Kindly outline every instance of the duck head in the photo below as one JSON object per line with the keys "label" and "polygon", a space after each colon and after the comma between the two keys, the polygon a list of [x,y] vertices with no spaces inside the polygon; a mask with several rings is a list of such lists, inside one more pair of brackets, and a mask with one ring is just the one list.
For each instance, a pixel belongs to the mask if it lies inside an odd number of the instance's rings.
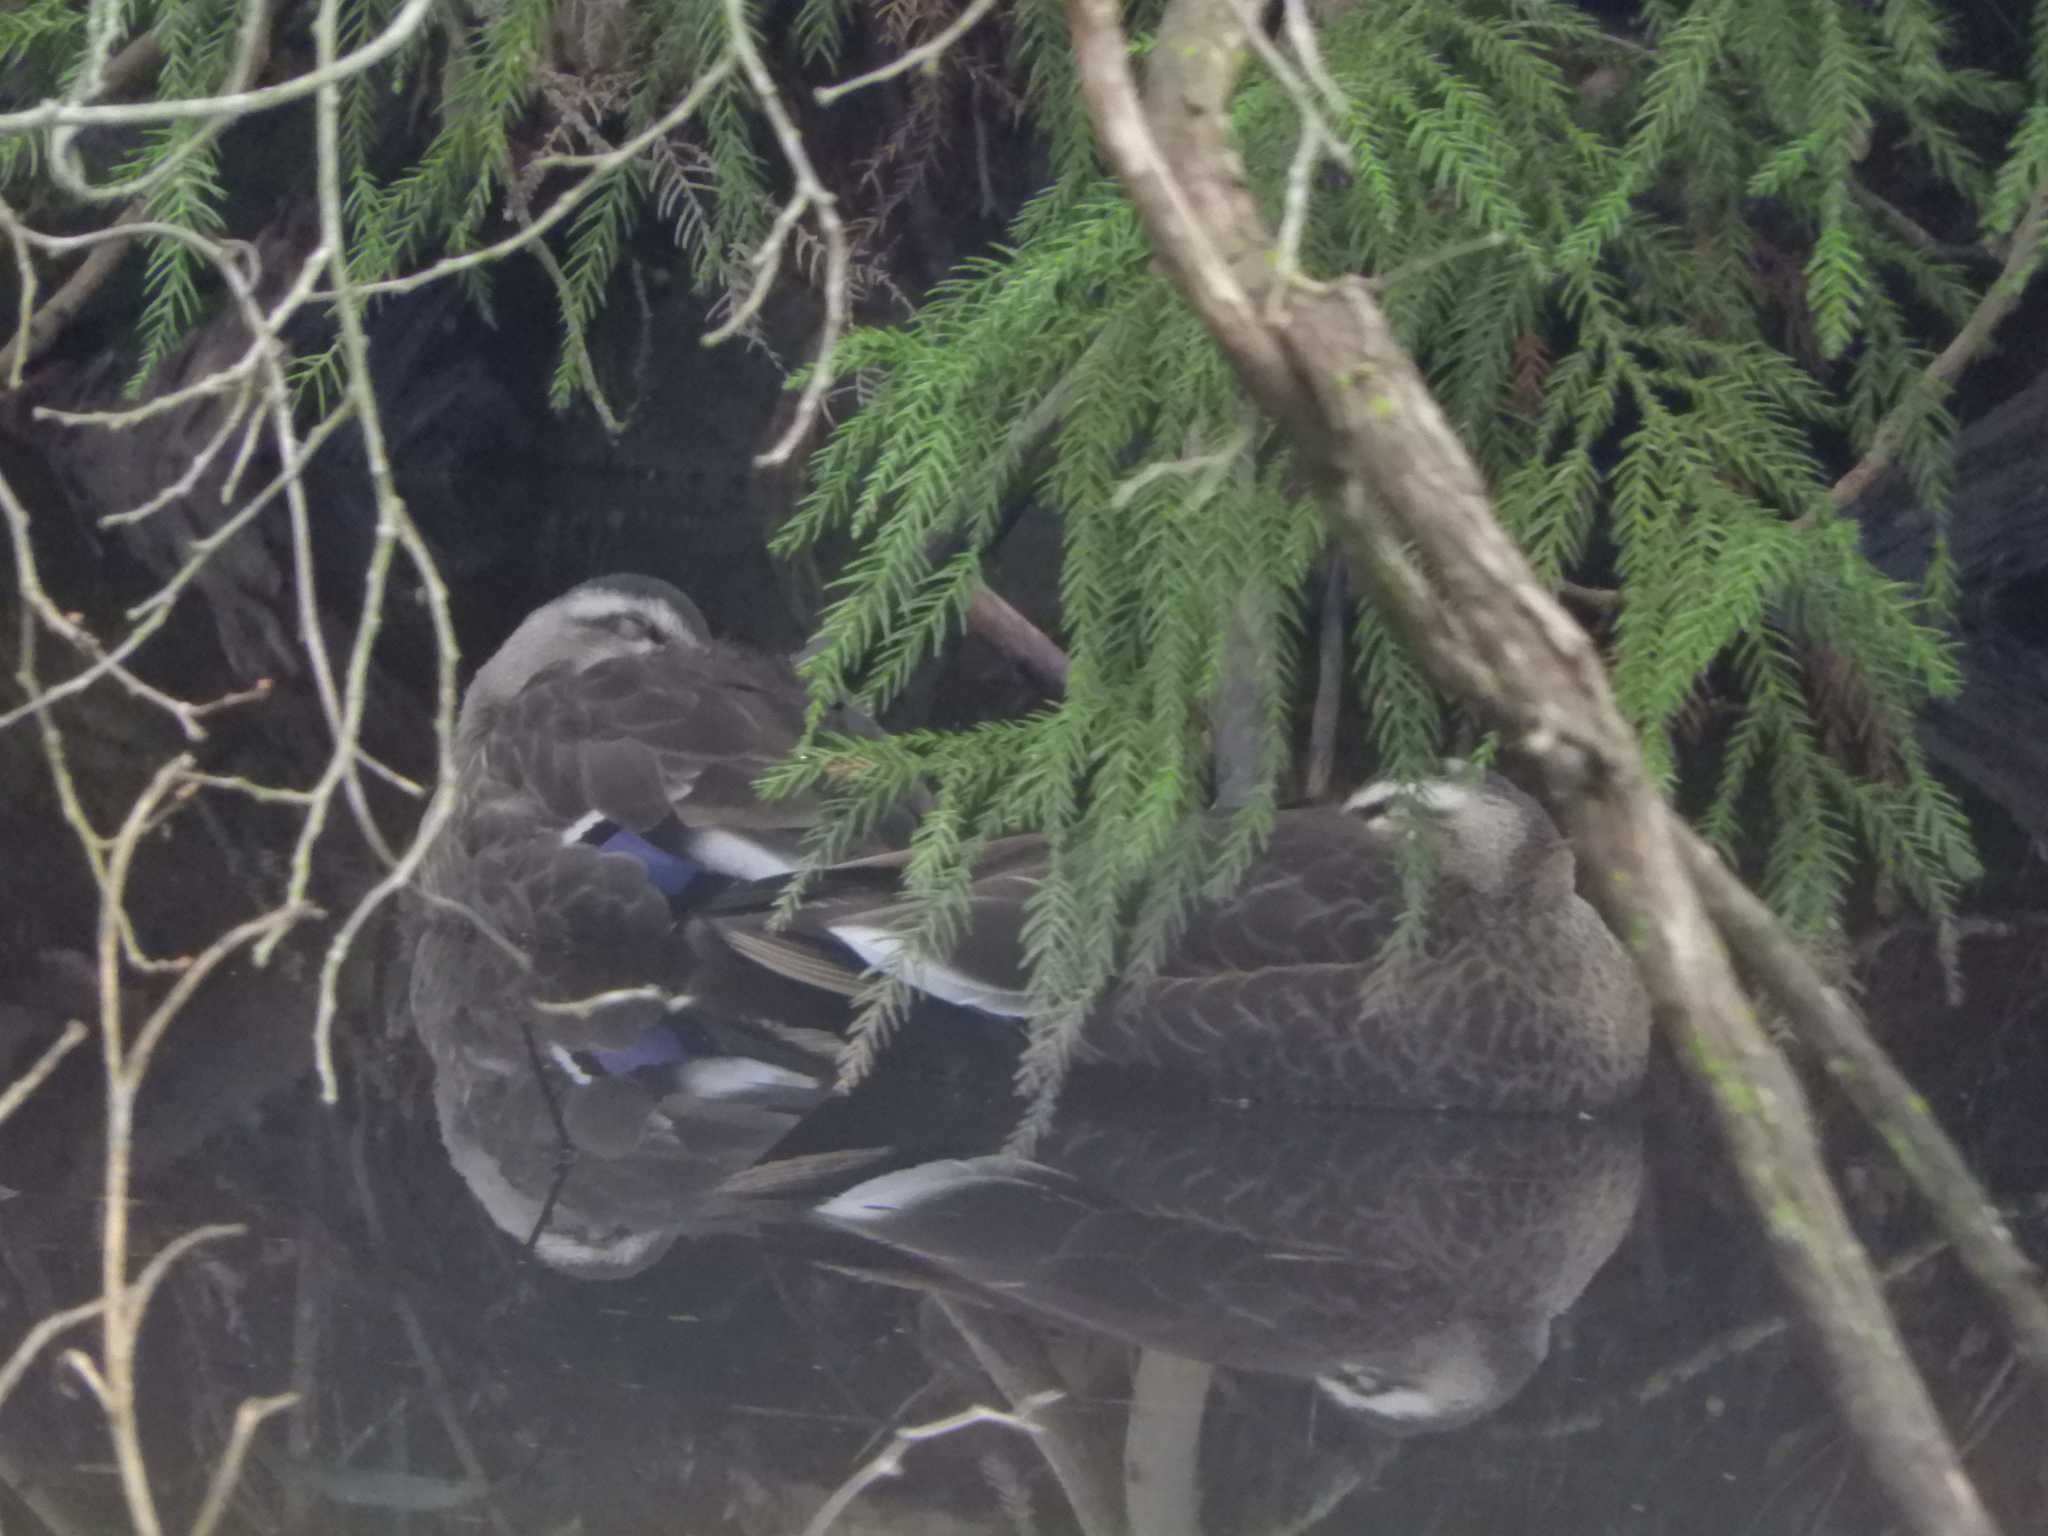
{"label": "duck head", "polygon": [[1500,774],[1480,772],[1451,760],[1442,777],[1409,784],[1391,780],[1378,781],[1357,791],[1343,804],[1346,812],[1385,832],[1390,844],[1407,839],[1423,839],[1438,870],[1481,897],[1515,895],[1525,899],[1536,890],[1552,890],[1560,896],[1572,890],[1574,863],[1570,847],[1540,804]]}
{"label": "duck head", "polygon": [[686,595],[665,580],[621,573],[584,582],[531,613],[473,677],[462,706],[461,727],[465,735],[479,729],[478,723],[510,700],[542,671],[566,663],[579,671],[606,659],[651,653],[666,648],[699,649],[710,645],[710,632],[701,611]]}

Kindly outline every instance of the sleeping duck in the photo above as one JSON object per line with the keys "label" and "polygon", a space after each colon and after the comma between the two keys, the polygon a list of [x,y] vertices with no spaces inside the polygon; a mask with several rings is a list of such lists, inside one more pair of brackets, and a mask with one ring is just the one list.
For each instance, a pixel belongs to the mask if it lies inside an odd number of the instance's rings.
{"label": "sleeping duck", "polygon": [[763,1190],[786,1196],[805,1181],[748,1173],[829,1090],[843,1003],[749,967],[748,985],[719,988],[733,1002],[715,1017],[692,1011],[685,987],[719,968],[685,952],[674,912],[730,883],[788,872],[817,805],[802,798],[769,803],[755,794],[753,780],[793,749],[805,726],[806,694],[783,659],[713,639],[690,599],[664,582],[622,575],[585,583],[531,614],[474,676],[457,719],[458,800],[419,872],[409,996],[412,1025],[434,1061],[436,1110],[451,1159],[494,1220],[552,1266],[577,1275],[628,1275],[652,1263],[680,1232],[725,1229],[749,1219]]}
{"label": "sleeping duck", "polygon": [[[611,577],[583,584],[531,614],[474,676],[457,722],[458,802],[423,866],[410,998],[415,1029],[435,1061],[440,1118],[452,1151],[516,1117],[521,1164],[566,1140],[589,1159],[677,1161],[703,1179],[690,1122],[746,1120],[750,1135],[717,1132],[719,1182],[754,1164],[825,1092],[849,994],[872,967],[982,1016],[1021,1020],[1031,1011],[1023,932],[1027,900],[1045,876],[1045,844],[1029,836],[991,843],[978,858],[968,925],[952,953],[935,962],[908,952],[913,915],[899,893],[905,853],[877,851],[823,873],[817,898],[781,929],[769,910],[820,807],[806,796],[768,802],[753,783],[802,739],[807,699],[785,660],[713,639],[694,605],[672,586],[642,577]],[[1572,852],[1539,806],[1501,777],[1369,786],[1341,806],[1288,809],[1235,894],[1199,908],[1156,974],[1114,991],[1085,1025],[1082,1054],[1108,1066],[1242,1100],[1549,1113],[1611,1106],[1637,1087],[1648,1051],[1648,1005],[1626,954],[1574,890]],[[1404,906],[1403,840],[1423,839],[1433,873],[1421,942],[1389,947]],[[496,1190],[507,1231],[542,1201],[529,1168],[519,1202]],[[877,831],[876,846],[901,849],[911,825],[909,809]],[[455,1158],[477,1188],[477,1158]]]}
{"label": "sleeping duck", "polygon": [[[1413,786],[1372,784],[1341,805],[1280,811],[1269,843],[1232,896],[1199,907],[1155,974],[1114,989],[1082,1028],[1082,1058],[1157,1080],[1189,1082],[1221,1097],[1257,1101],[1510,1112],[1602,1109],[1628,1097],[1641,1082],[1650,1038],[1649,1005],[1629,956],[1574,888],[1574,855],[1541,806],[1502,777],[1458,775]],[[936,998],[1022,1019],[1032,1011],[1023,935],[1029,899],[1047,875],[1045,844],[1026,836],[993,842],[979,858],[963,933],[945,958],[914,956],[906,943],[917,916],[896,888],[907,855],[888,853],[829,870],[793,925],[778,930],[763,905],[751,913],[722,912],[709,920],[724,941],[763,970],[821,987],[849,986],[863,966],[885,971]],[[1404,839],[1425,842],[1426,907],[1418,943],[1390,944],[1404,909]]]}

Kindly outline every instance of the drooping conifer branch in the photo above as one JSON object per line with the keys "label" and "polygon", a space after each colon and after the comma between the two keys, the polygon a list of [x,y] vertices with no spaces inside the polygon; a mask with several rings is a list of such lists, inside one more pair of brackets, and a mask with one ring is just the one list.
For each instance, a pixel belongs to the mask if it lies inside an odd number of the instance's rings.
{"label": "drooping conifer branch", "polygon": [[1085,95],[1111,164],[1137,206],[1163,264],[1246,383],[1320,479],[1323,512],[1358,578],[1438,681],[1479,713],[1534,772],[1589,871],[1594,902],[1635,953],[1661,1022],[1714,1109],[1781,1276],[1794,1295],[1834,1396],[1902,1517],[1926,1536],[1993,1529],[1906,1354],[1824,1166],[1799,1084],[1745,997],[1684,862],[1683,834],[1657,792],[1592,646],[1496,522],[1482,478],[1361,279],[1275,289],[1270,236],[1232,141],[1229,107],[1247,49],[1231,0],[1171,0],[1151,51],[1143,101],[1131,74],[1127,41],[1114,0],[1072,0],[1070,12]]}

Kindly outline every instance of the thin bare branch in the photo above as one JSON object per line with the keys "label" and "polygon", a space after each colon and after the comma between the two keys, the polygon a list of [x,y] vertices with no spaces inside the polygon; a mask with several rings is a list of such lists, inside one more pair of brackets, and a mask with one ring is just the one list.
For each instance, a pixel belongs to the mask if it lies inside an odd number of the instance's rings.
{"label": "thin bare branch", "polygon": [[807,1525],[803,1536],[825,1536],[841,1515],[866,1488],[881,1479],[898,1475],[905,1455],[913,1446],[984,1424],[998,1425],[1032,1435],[1039,1433],[1032,1416],[1036,1410],[1058,1400],[1060,1393],[1047,1393],[1025,1402],[1016,1413],[978,1405],[929,1423],[897,1429],[888,1445],[862,1466],[835,1491]]}
{"label": "thin bare branch", "polygon": [[[261,89],[197,98],[89,105],[52,99],[27,110],[0,114],[0,134],[14,134],[48,128],[81,128],[144,125],[242,116],[302,99],[370,68],[406,45],[434,7],[435,0],[407,0],[379,35],[354,52],[328,66]],[[89,87],[81,96],[95,94]]]}
{"label": "thin bare branch", "polygon": [[0,1092],[0,1124],[4,1124],[54,1071],[66,1056],[89,1036],[89,1030],[79,1020],[69,1020],[65,1025],[58,1038],[49,1045],[26,1072]]}
{"label": "thin bare branch", "polygon": [[734,60],[724,56],[704,69],[680,102],[642,132],[623,141],[614,149],[598,155],[540,157],[534,166],[589,166],[592,173],[555,197],[541,214],[516,234],[476,250],[443,259],[415,273],[403,277],[353,284],[352,291],[360,298],[410,292],[465,271],[491,265],[537,241],[565,219],[600,186],[605,175],[668,136],[697,112],[707,98],[732,76]]}
{"label": "thin bare branch", "polygon": [[985,586],[970,598],[965,618],[966,629],[1010,657],[1047,688],[1056,693],[1064,691],[1070,662],[1061,647],[1004,598]]}
{"label": "thin bare branch", "polygon": [[586,1020],[607,1009],[630,1002],[649,1002],[660,1006],[665,1012],[676,1013],[690,1008],[697,1000],[690,994],[668,992],[654,985],[614,989],[573,1000],[559,1001],[536,1001],[533,1005],[537,1011],[556,1016]]}
{"label": "thin bare branch", "polygon": [[[174,175],[195,156],[205,151],[234,119],[228,114],[207,117],[197,131],[185,136],[146,171],[110,186],[93,185],[77,148],[78,128],[67,124],[55,125],[49,135],[49,172],[54,183],[84,203],[143,198]],[[221,94],[225,96],[242,92],[257,74],[268,54],[269,14],[265,0],[244,0],[235,56]],[[71,102],[83,102],[91,82],[82,76],[74,82]]]}
{"label": "thin bare branch", "polygon": [[287,1393],[245,1400],[238,1405],[229,1441],[208,1482],[206,1494],[191,1529],[191,1536],[212,1536],[227,1511],[229,1500],[239,1482],[241,1470],[256,1433],[270,1417],[295,1405],[299,1400],[296,1393]]}
{"label": "thin bare branch", "polygon": [[[744,0],[722,0],[727,26],[728,45],[775,136],[794,183],[793,193],[756,258],[757,289],[780,261],[782,249],[796,222],[806,210],[814,215],[826,254],[823,288],[824,314],[815,357],[794,412],[781,438],[754,461],[758,467],[772,468],[789,460],[809,434],[832,387],[835,349],[850,320],[850,245],[834,196],[817,174],[801,138],[754,43]],[[731,325],[704,338],[707,345],[731,333]]]}
{"label": "thin bare branch", "polygon": [[[313,793],[328,796],[346,771],[360,734],[367,698],[370,657],[382,620],[393,548],[404,549],[425,600],[438,648],[434,721],[437,789],[408,846],[343,922],[323,959],[315,1019],[315,1055],[324,1103],[338,1100],[338,1080],[331,1051],[339,973],[361,931],[391,896],[408,884],[449,814],[456,782],[453,748],[458,650],[447,593],[425,541],[397,493],[372,384],[361,297],[350,278],[346,260],[336,255],[330,265],[350,397],[363,439],[377,511],[376,538],[367,564],[363,605],[346,675],[338,750]],[[334,253],[346,251],[339,141],[339,76],[321,85],[315,104],[318,197],[323,238]],[[303,903],[325,806],[318,798],[309,809],[293,857],[285,904]],[[316,63],[324,69],[336,53],[336,0],[323,0],[315,20]],[[259,961],[266,956],[274,938],[257,947]]]}
{"label": "thin bare branch", "polygon": [[4,1406],[43,1350],[69,1330],[97,1318],[103,1309],[104,1299],[96,1299],[53,1313],[39,1320],[28,1332],[0,1367],[0,1406]]}
{"label": "thin bare branch", "polygon": [[954,20],[928,40],[909,49],[891,62],[850,80],[814,90],[814,99],[821,105],[829,105],[847,95],[932,64],[993,10],[997,0],[973,0]]}
{"label": "thin bare branch", "polygon": [[[0,367],[9,390],[20,389],[23,369],[39,352],[60,336],[69,322],[104,285],[127,253],[125,244],[110,241],[93,249],[86,259],[41,307],[35,305],[36,286],[32,264],[19,260],[19,321],[15,335],[0,352]],[[142,222],[147,212],[147,203],[138,199],[115,220],[115,228]],[[26,257],[27,243],[16,240],[17,255]]]}
{"label": "thin bare branch", "polygon": [[2048,182],[2043,182],[2034,192],[2007,245],[2001,269],[1964,325],[1929,365],[1920,382],[1877,427],[1862,458],[1830,488],[1829,498],[1836,507],[1850,506],[1886,471],[1895,459],[1913,418],[1927,407],[1926,391],[1943,394],[1990,340],[1995,331],[2017,305],[2023,293],[2026,275],[2035,268],[2044,236],[2048,236]]}

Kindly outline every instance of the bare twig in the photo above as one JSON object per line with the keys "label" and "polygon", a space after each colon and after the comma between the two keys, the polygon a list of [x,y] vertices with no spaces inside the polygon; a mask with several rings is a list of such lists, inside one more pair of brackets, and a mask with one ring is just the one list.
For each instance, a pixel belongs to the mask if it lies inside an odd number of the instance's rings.
{"label": "bare twig", "polygon": [[[194,545],[163,588],[129,614],[126,634],[106,646],[49,594],[36,563],[28,511],[3,479],[0,495],[15,557],[20,633],[17,674],[27,701],[0,721],[34,720],[58,800],[98,894],[96,978],[107,1118],[102,1179],[100,1296],[45,1318],[0,1368],[0,1398],[11,1392],[32,1359],[64,1331],[90,1319],[100,1323],[96,1354],[70,1350],[64,1360],[102,1405],[131,1526],[148,1536],[162,1528],[136,1419],[138,1337],[155,1291],[182,1255],[237,1228],[201,1227],[167,1244],[137,1269],[133,1261],[130,1188],[135,1106],[162,1040],[222,964],[249,948],[261,958],[310,915],[311,851],[335,793],[344,794],[373,849],[386,852],[359,780],[365,771],[418,791],[361,750],[370,650],[384,611],[382,572],[396,548],[419,570],[441,648],[442,783],[453,714],[453,632],[423,544],[390,491],[390,473],[369,387],[358,305],[342,270],[333,120],[337,84],[400,46],[426,16],[431,0],[408,0],[377,40],[346,58],[336,57],[332,0],[320,10],[318,68],[265,91],[241,91],[265,52],[266,6],[245,5],[231,90],[195,101],[85,106],[103,82],[120,23],[114,0],[92,0],[88,54],[70,99],[6,117],[0,131],[52,127],[51,165],[87,195],[130,195],[138,186],[84,189],[70,143],[89,124],[202,121],[187,150],[252,109],[318,94],[325,240],[267,312],[258,301],[254,249],[128,214],[111,226],[80,235],[44,236],[0,205],[0,223],[23,265],[30,255],[88,250],[87,264],[40,314],[25,313],[8,360],[10,376],[76,307],[135,237],[179,242],[218,272],[247,338],[239,357],[131,408],[52,415],[78,426],[116,430],[198,407],[217,412],[204,444],[171,482],[136,507],[113,510],[112,524],[138,521],[214,482],[234,497],[262,430],[270,433],[283,467],[275,481]],[[215,700],[183,701],[143,682],[127,664],[214,555],[280,493],[290,508],[302,639],[335,742],[326,768],[312,789],[283,791],[232,776],[198,774],[183,756],[160,763],[112,833],[99,831],[87,813],[52,706],[108,676],[198,740],[211,713],[267,698],[265,682]],[[301,812],[301,843],[282,898],[268,910],[229,928],[195,954],[162,958],[145,953],[126,905],[142,845],[203,787],[233,791]],[[361,423],[379,500],[379,537],[347,672],[329,667],[312,575],[310,520],[299,476],[312,452],[351,414]],[[332,266],[346,354],[351,404],[299,442],[280,335]],[[203,1536],[220,1522],[258,1426],[292,1399],[278,1396],[244,1403],[209,1481],[195,1529]],[[46,687],[37,673],[36,638],[47,631],[87,659],[82,671]],[[134,1020],[123,967],[169,978],[160,997]],[[4,1100],[8,1113],[82,1033],[77,1025]],[[359,907],[337,939],[343,951],[368,914]],[[430,812],[409,855],[413,862],[436,824]],[[332,948],[322,982],[329,1001],[337,956]],[[410,870],[403,856],[390,861],[397,881]]]}
{"label": "bare twig", "polygon": [[[207,709],[186,704],[142,683],[124,663],[168,616],[154,605],[172,600],[279,490],[287,497],[302,641],[331,730],[352,744],[341,757],[341,782],[356,822],[371,847],[389,863],[391,859],[360,782],[361,755],[342,731],[340,702],[318,614],[312,567],[310,520],[297,468],[340,419],[332,416],[300,452],[279,335],[310,295],[315,277],[325,258],[325,248],[312,252],[298,277],[269,315],[259,309],[254,291],[256,275],[224,245],[176,225],[138,222],[60,239],[27,230],[0,204],[0,221],[15,240],[58,252],[106,241],[152,235],[186,245],[218,270],[251,341],[239,362],[129,410],[71,415],[60,419],[116,426],[147,420],[170,404],[182,405],[237,388],[246,390],[252,377],[259,385],[280,460],[286,467],[272,486],[207,536],[194,540],[185,563],[159,593],[131,613],[136,627],[109,652],[57,610],[43,591],[28,541],[26,515],[9,500],[7,511],[15,546],[20,591],[52,631],[93,659],[92,665],[62,684],[31,691],[27,704],[0,716],[1,727],[109,674],[131,693],[171,713],[190,740],[203,739],[199,721]],[[227,435],[222,432],[205,455],[209,460]],[[244,437],[243,454],[253,445],[253,437]]]}
{"label": "bare twig", "polygon": [[[362,930],[394,893],[408,885],[450,812],[456,787],[453,747],[458,649],[446,590],[425,541],[397,493],[372,384],[361,299],[348,273],[339,145],[339,75],[320,84],[315,109],[320,218],[325,243],[334,253],[330,267],[350,397],[363,440],[377,511],[376,539],[366,568],[363,604],[346,676],[339,739],[349,748],[360,738],[372,652],[381,624],[393,549],[403,548],[425,601],[435,637],[437,655],[434,730],[437,787],[407,848],[343,921],[323,958],[316,1005],[315,1058],[325,1103],[339,1097],[331,1043],[340,972]],[[308,809],[293,856],[286,901],[300,901],[311,879],[311,860],[323,817],[322,801]],[[336,53],[336,0],[323,0],[314,23],[318,70],[330,69]],[[346,773],[353,753],[339,747],[314,794],[329,794]]]}
{"label": "bare twig", "polygon": [[[1569,1414],[1529,1423],[1489,1426],[1488,1437],[1506,1440],[1555,1440],[1595,1431],[1620,1414],[1637,1412],[1711,1373],[1721,1366],[1771,1342],[1789,1337],[1793,1330],[1793,1318],[1781,1313],[1757,1318],[1725,1330],[1684,1355],[1660,1367],[1625,1391],[1614,1393]],[[1951,1247],[1945,1238],[1921,1243],[1883,1264],[1880,1277],[1888,1286],[1915,1273]]]}
{"label": "bare twig", "polygon": [[1943,393],[1971,362],[2018,303],[2048,228],[2048,181],[2034,191],[2007,244],[2001,269],[1964,325],[1929,365],[1912,392],[1878,425],[1862,458],[1829,489],[1829,500],[1838,508],[1852,505],[1892,464],[1914,416],[1928,408],[1927,392]]}
{"label": "bare twig", "polygon": [[558,1001],[536,1001],[533,1005],[536,1011],[556,1016],[586,1020],[605,1010],[630,1002],[647,1002],[656,1004],[669,1013],[681,1012],[693,1006],[696,1000],[691,994],[671,993],[654,985],[613,989],[574,1000]]}
{"label": "bare twig", "polygon": [[[0,476],[0,513],[7,523],[14,559],[22,622],[31,633],[39,624],[94,661],[88,671],[113,678],[126,692],[159,708],[176,720],[189,741],[205,739],[199,708],[145,682],[122,663],[134,647],[103,648],[77,616],[61,609],[43,586],[31,539],[29,514],[4,476]],[[32,715],[43,716],[51,702],[88,685],[70,682],[45,688],[32,673],[17,673],[27,699],[22,705],[0,714],[0,728]]]}
{"label": "bare twig", "polygon": [[901,76],[915,69],[932,64],[994,9],[995,0],[973,0],[953,21],[927,41],[909,49],[891,62],[850,80],[814,90],[814,99],[821,105],[828,105],[851,93]]}
{"label": "bare twig", "polygon": [[[24,366],[55,339],[114,272],[127,250],[126,244],[110,242],[97,246],[42,307],[36,308],[33,267],[26,262],[27,242],[16,241],[21,279],[19,298],[20,319],[15,336],[0,351],[0,371],[5,373],[7,390],[19,389]],[[137,199],[116,221],[117,226],[141,222],[147,213],[147,203]]]}
{"label": "bare twig", "polygon": [[88,105],[82,99],[96,93],[88,75],[81,72],[79,100],[51,100],[26,110],[0,114],[0,134],[15,134],[49,128],[133,127],[172,122],[241,117],[308,97],[319,89],[361,73],[404,47],[431,11],[436,0],[407,0],[381,33],[359,49],[327,67],[296,76],[269,87],[199,98]]}
{"label": "bare twig", "polygon": [[[126,198],[142,198],[176,174],[187,162],[207,148],[234,119],[223,114],[204,118],[198,130],[185,136],[147,170],[109,187],[92,184],[75,144],[80,129],[67,123],[54,126],[48,137],[48,167],[53,182],[82,202],[100,202]],[[269,17],[266,0],[245,0],[234,58],[221,95],[240,93],[254,79],[268,53]],[[71,102],[81,102],[100,87],[101,80],[82,73],[73,83]]]}
{"label": "bare twig", "polygon": [[850,1504],[872,1483],[899,1474],[904,1457],[913,1446],[982,1424],[995,1424],[1033,1435],[1039,1432],[1031,1417],[1036,1408],[1056,1399],[1056,1394],[1027,1402],[1015,1413],[978,1405],[929,1423],[895,1430],[890,1443],[848,1478],[829,1498],[805,1528],[804,1536],[824,1536]]}
{"label": "bare twig", "polygon": [[[307,437],[303,451],[267,487],[212,533],[194,542],[187,562],[154,594],[127,611],[135,626],[113,647],[98,648],[94,662],[60,682],[40,685],[21,706],[0,713],[0,730],[82,692],[103,677],[112,676],[126,684],[126,663],[166,622],[178,596],[197,578],[207,559],[247,526],[278,494],[293,485],[314,451],[348,418],[346,409],[329,417]],[[27,511],[14,516],[20,505],[0,480],[0,507],[4,507],[15,536],[17,559],[28,546]],[[191,740],[204,734],[193,729],[201,717],[195,707],[170,699],[167,706]],[[364,758],[365,765],[385,777],[395,777],[381,766]],[[28,590],[39,593],[39,583]],[[27,573],[33,579],[32,563]]]}
{"label": "bare twig", "polygon": [[[1325,156],[1342,169],[1349,166],[1349,149],[1310,97],[1307,82],[1268,35],[1260,15],[1244,0],[1231,0],[1245,40],[1296,105],[1301,127],[1286,177],[1283,209],[1275,253],[1276,282],[1270,287],[1271,303],[1277,307],[1283,300],[1288,286],[1300,273],[1300,244],[1306,229],[1314,169]],[[1349,107],[1323,70],[1315,82],[1327,105],[1333,105],[1341,117]],[[1301,35],[1307,38],[1306,58],[1320,70],[1320,58],[1314,47],[1313,31],[1305,26],[1289,31],[1290,40],[1299,48]],[[1275,307],[1269,317],[1278,318],[1279,310]]]}
{"label": "bare twig", "polygon": [[1318,637],[1318,664],[1317,685],[1312,711],[1304,793],[1312,802],[1327,798],[1334,774],[1336,738],[1346,677],[1344,663],[1346,635],[1347,596],[1343,561],[1333,558],[1328,563]]}
{"label": "bare twig", "polygon": [[965,618],[967,629],[1010,657],[1053,693],[1065,690],[1069,663],[1066,654],[1056,643],[1011,604],[990,588],[982,587],[969,600]]}
{"label": "bare twig", "polygon": [[66,1055],[89,1036],[86,1026],[77,1020],[69,1020],[58,1038],[50,1044],[23,1075],[0,1092],[0,1124],[4,1124],[56,1069]]}
{"label": "bare twig", "polygon": [[727,22],[728,44],[772,129],[795,184],[794,191],[754,259],[756,282],[752,292],[727,325],[703,338],[708,346],[733,333],[743,316],[752,317],[777,269],[790,232],[806,210],[814,215],[827,254],[823,282],[824,316],[812,365],[797,406],[781,438],[755,461],[765,469],[785,463],[807,438],[832,388],[836,347],[850,320],[850,244],[833,196],[816,173],[801,138],[754,43],[744,0],[722,0]]}
{"label": "bare twig", "polygon": [[662,140],[697,113],[705,101],[733,75],[734,59],[723,57],[704,68],[680,102],[643,130],[607,152],[589,155],[549,155],[536,158],[528,167],[535,171],[551,167],[587,167],[591,173],[557,195],[540,214],[514,234],[489,245],[435,262],[419,271],[401,277],[352,284],[358,299],[410,292],[461,273],[491,265],[534,244],[577,209],[600,185],[607,174]]}
{"label": "bare twig", "polygon": [[5,1404],[42,1351],[69,1330],[99,1317],[104,1308],[103,1298],[96,1299],[49,1314],[33,1325],[0,1367],[0,1407]]}
{"label": "bare twig", "polygon": [[211,1536],[226,1513],[229,1499],[239,1481],[242,1466],[256,1433],[270,1417],[297,1404],[298,1398],[294,1392],[246,1400],[238,1405],[229,1441],[208,1482],[205,1496],[191,1529],[191,1536]]}
{"label": "bare twig", "polygon": [[1201,1428],[1215,1366],[1150,1349],[1141,1349],[1134,1369],[1125,1454],[1125,1503],[1132,1536],[1176,1536],[1200,1530],[1199,1442]]}
{"label": "bare twig", "polygon": [[1127,506],[1148,487],[1164,479],[1183,477],[1195,481],[1188,499],[1191,505],[1203,505],[1217,494],[1225,477],[1251,445],[1254,435],[1252,426],[1248,423],[1236,429],[1222,445],[1207,453],[1191,453],[1178,459],[1155,461],[1126,478],[1118,485],[1111,498],[1112,507],[1119,510]]}
{"label": "bare twig", "polygon": [[973,1303],[948,1291],[919,1282],[1013,1409],[1038,1402],[1033,1418],[1039,1430],[1032,1440],[1054,1474],[1084,1536],[1115,1536],[1126,1529],[1113,1469],[1103,1461],[1089,1435],[1089,1426],[1071,1401],[1054,1401],[1064,1388],[1030,1325],[1023,1320]]}

